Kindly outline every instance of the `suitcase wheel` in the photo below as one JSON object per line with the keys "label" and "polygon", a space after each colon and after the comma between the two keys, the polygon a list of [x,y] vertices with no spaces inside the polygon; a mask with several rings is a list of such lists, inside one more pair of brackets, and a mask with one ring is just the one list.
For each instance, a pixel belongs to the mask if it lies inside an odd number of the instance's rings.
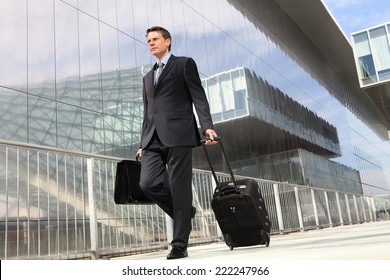
{"label": "suitcase wheel", "polygon": [[260,230],[259,232],[259,236],[261,240],[260,243],[262,245],[266,245],[264,246],[269,247],[270,241],[270,234],[267,232],[263,230]]}
{"label": "suitcase wheel", "polygon": [[230,235],[228,234],[224,234],[224,237],[226,245],[231,249],[229,250],[233,250],[235,244],[232,239]]}

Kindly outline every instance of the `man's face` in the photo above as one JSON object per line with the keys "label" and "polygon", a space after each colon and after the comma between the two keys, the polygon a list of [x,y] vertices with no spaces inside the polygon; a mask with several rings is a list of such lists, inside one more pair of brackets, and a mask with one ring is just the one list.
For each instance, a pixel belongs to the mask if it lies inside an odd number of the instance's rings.
{"label": "man's face", "polygon": [[161,32],[156,31],[152,31],[148,33],[147,37],[147,41],[149,49],[152,55],[153,55],[159,59],[157,60],[161,60],[169,51],[169,44],[170,46],[171,41],[170,39],[166,39],[163,37]]}

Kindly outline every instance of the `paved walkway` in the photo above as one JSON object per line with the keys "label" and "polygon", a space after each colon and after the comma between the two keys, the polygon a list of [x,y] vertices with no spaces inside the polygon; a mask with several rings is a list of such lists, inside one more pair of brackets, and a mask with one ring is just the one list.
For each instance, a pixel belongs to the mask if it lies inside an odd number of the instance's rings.
{"label": "paved walkway", "polygon": [[[351,225],[292,233],[284,235],[271,235],[270,247],[259,246],[236,248],[232,251],[223,243],[218,243],[214,244],[190,247],[188,249],[189,257],[181,260],[183,261],[200,260],[293,260],[390,260],[390,220]],[[158,252],[117,258],[114,259],[135,260],[165,260],[169,251],[166,250]]]}
{"label": "paved walkway", "polygon": [[158,279],[162,278],[171,280],[180,279],[223,279],[215,276],[234,276],[228,279],[277,279],[298,279],[302,280],[323,279],[388,279],[390,259],[390,220],[344,226],[279,235],[272,235],[270,247],[260,246],[241,248],[236,248],[232,251],[223,243],[189,247],[189,257],[174,261],[166,260],[167,250],[151,253],[118,258],[113,258],[119,261],[51,261],[50,265],[45,261],[16,260],[12,261],[2,261],[1,279],[32,279],[51,280],[59,275],[65,279],[131,279],[135,280]]}

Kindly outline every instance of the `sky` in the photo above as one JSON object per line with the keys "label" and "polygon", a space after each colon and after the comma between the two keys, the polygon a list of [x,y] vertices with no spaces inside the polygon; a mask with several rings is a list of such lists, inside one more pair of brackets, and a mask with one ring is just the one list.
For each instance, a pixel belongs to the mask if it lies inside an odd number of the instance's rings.
{"label": "sky", "polygon": [[388,22],[390,22],[390,0],[322,0],[333,15],[335,19],[348,39],[350,39],[350,34],[365,29]]}

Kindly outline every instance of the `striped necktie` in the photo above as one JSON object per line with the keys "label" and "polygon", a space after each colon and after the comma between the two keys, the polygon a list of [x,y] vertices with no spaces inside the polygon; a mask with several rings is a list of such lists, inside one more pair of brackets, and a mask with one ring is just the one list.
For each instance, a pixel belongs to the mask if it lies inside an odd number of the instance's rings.
{"label": "striped necktie", "polygon": [[164,66],[164,63],[160,62],[158,62],[158,70],[157,75],[155,81],[155,85],[156,85],[161,74]]}

